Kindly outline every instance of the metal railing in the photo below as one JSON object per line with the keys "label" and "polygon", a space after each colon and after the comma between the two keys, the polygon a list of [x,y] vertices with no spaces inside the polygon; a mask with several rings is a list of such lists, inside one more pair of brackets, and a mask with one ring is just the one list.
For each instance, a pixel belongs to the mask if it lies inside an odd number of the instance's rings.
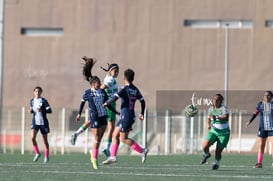
{"label": "metal railing", "polygon": [[[134,125],[132,133],[129,134],[139,143],[143,146],[150,148],[150,154],[195,154],[200,152],[202,143],[207,134],[206,123],[207,115],[205,110],[199,110],[199,114],[192,118],[187,118],[182,114],[174,114],[169,110],[146,111],[144,121],[137,120]],[[87,131],[78,137],[77,142],[75,146],[71,145],[70,140],[71,134],[79,128],[83,122],[88,120],[88,109],[82,116],[82,121],[76,124],[74,120],[76,112],[72,109],[60,108],[62,109],[53,109],[54,112],[48,116],[51,131],[48,136],[51,154],[64,154],[70,152],[82,152],[87,153],[92,147],[93,136]],[[22,155],[27,151],[32,152],[32,146],[30,136],[30,127],[32,115],[27,113],[25,107],[20,108],[8,109],[3,110],[1,137],[1,149],[3,153],[13,152],[19,149]],[[244,128],[244,122],[249,119],[249,114],[244,111],[230,111],[230,117],[229,121],[231,129],[231,136],[226,151],[231,152],[250,152],[257,151],[256,142],[257,138],[256,133],[258,129],[258,120],[254,121],[249,129]],[[119,154],[129,154],[128,147],[121,145]],[[39,132],[37,137],[39,146],[42,147],[43,143]],[[102,142],[101,148],[104,147]],[[269,146],[267,146],[269,151]]]}

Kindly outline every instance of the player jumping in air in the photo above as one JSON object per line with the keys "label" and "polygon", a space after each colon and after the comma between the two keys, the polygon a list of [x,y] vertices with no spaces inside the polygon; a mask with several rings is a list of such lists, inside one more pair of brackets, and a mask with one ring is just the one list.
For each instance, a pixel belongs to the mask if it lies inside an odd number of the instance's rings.
{"label": "player jumping in air", "polygon": [[[108,68],[106,69],[102,67],[100,68],[109,73],[105,76],[102,86],[101,84],[101,89],[104,89],[106,92],[109,98],[113,96],[118,90],[118,85],[116,79],[118,76],[119,72],[119,68],[118,64],[112,63],[114,64],[108,64]],[[110,155],[110,149],[112,141],[112,134],[114,130],[115,126],[116,116],[116,114],[109,109],[107,108],[108,121],[107,128],[106,143],[106,147],[103,151],[103,152],[108,158]],[[116,103],[114,102],[110,105],[115,109],[116,109]]]}
{"label": "player jumping in air", "polygon": [[[110,97],[115,94],[118,90],[118,85],[115,79],[116,78],[118,77],[119,71],[119,67],[117,64],[113,63],[114,64],[108,64],[108,68],[106,69],[102,67],[101,68],[108,73],[104,79],[104,81],[102,85],[101,84],[101,89],[105,89],[108,96],[109,97]],[[116,114],[107,108],[108,122],[107,136],[106,140],[107,144],[105,150],[104,148],[103,152],[107,157],[110,156],[110,148],[112,140],[112,135],[114,128],[116,118]],[[71,144],[74,145],[75,145],[76,141],[78,136],[83,132],[90,126],[90,121],[86,122],[75,132],[71,135]],[[112,102],[112,106],[115,110],[116,108],[116,104]],[[88,57],[82,57],[85,59]]]}
{"label": "player jumping in air", "polygon": [[[96,76],[92,76],[92,68],[95,63],[95,61],[91,58],[84,57],[83,60],[84,58],[85,63],[83,69],[83,74],[85,78],[90,84],[91,88],[86,90],[83,95],[82,98],[78,114],[75,119],[79,122],[83,108],[86,101],[89,103],[90,113],[90,126],[94,137],[93,150],[90,150],[90,159],[94,169],[98,169],[98,160],[97,162],[99,148],[101,140],[105,131],[107,123],[107,113],[106,109],[103,105],[103,103],[107,101],[108,97],[105,91],[106,90],[100,89],[101,83],[100,79]],[[109,104],[108,108],[110,109],[114,112],[118,114]]]}

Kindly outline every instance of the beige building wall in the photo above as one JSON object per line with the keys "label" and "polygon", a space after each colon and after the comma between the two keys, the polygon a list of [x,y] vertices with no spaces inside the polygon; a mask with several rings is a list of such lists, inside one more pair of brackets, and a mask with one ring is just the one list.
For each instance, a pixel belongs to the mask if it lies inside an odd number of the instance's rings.
{"label": "beige building wall", "polygon": [[[94,69],[94,73],[102,78],[106,75],[99,67],[114,62],[120,64],[121,70],[118,80],[119,86],[123,84],[122,75],[125,68],[132,68],[136,71],[135,83],[142,91],[149,109],[154,109],[156,102],[156,91],[161,90],[224,90],[225,29],[220,27],[211,29],[185,27],[184,21],[193,19],[204,20],[252,20],[253,28],[230,29],[229,34],[230,40],[229,63],[229,90],[263,90],[272,89],[273,51],[273,29],[265,26],[265,20],[273,20],[273,1],[269,0],[142,0],[6,0],[5,9],[5,18],[3,82],[3,107],[28,106],[28,102],[32,95],[33,88],[38,84],[44,88],[44,96],[49,100],[53,107],[63,107],[78,108],[83,91],[89,87],[88,82],[84,81],[81,74],[81,57],[85,55],[97,58],[97,63]],[[44,36],[38,37],[21,35],[21,28],[33,28],[63,28],[63,36]]]}

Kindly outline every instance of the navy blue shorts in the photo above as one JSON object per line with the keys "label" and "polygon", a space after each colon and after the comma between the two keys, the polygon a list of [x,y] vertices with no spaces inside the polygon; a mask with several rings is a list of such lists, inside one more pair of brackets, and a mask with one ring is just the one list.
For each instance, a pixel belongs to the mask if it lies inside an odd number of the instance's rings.
{"label": "navy blue shorts", "polygon": [[32,124],[31,129],[33,129],[38,132],[40,129],[41,134],[45,135],[49,133],[50,131],[50,130],[49,126],[43,125],[33,125]]}
{"label": "navy blue shorts", "polygon": [[126,133],[132,130],[132,125],[134,124],[135,120],[135,115],[131,113],[125,112],[123,113],[121,113],[120,118],[120,119],[117,124],[118,125],[116,126],[120,128],[120,132],[124,132]]}
{"label": "navy blue shorts", "polygon": [[257,136],[262,138],[266,138],[270,136],[273,136],[273,130],[265,130],[259,129]]}
{"label": "navy blue shorts", "polygon": [[101,117],[93,116],[92,115],[90,122],[91,122],[90,127],[91,128],[99,128],[103,126],[106,126],[107,124],[107,115]]}

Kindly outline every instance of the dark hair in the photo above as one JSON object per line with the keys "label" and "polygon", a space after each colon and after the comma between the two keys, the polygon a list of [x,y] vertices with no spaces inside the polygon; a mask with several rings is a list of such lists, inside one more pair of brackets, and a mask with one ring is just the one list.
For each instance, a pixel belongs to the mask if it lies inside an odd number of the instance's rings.
{"label": "dark hair", "polygon": [[223,102],[224,98],[220,93],[218,93],[215,95],[219,97],[221,102]]}
{"label": "dark hair", "polygon": [[108,67],[107,69],[102,67],[101,65],[100,67],[101,69],[107,72],[112,70],[113,69],[119,69],[119,68],[118,64],[114,63],[111,64],[107,63]]}
{"label": "dark hair", "polygon": [[88,58],[85,56],[81,58],[85,61],[82,72],[85,79],[86,80],[91,83],[94,83],[92,82],[100,80],[97,76],[93,76],[92,73],[92,69],[94,65],[97,62],[92,58]]}
{"label": "dark hair", "polygon": [[273,97],[273,95],[272,91],[268,90],[264,92],[266,92],[266,93],[270,94],[271,97]]}
{"label": "dark hair", "polygon": [[41,92],[43,92],[43,90],[40,86],[36,86],[33,91],[35,91],[37,89]]}
{"label": "dark hair", "polygon": [[128,69],[124,71],[124,76],[127,81],[132,82],[133,82],[135,73],[134,72],[132,69]]}

